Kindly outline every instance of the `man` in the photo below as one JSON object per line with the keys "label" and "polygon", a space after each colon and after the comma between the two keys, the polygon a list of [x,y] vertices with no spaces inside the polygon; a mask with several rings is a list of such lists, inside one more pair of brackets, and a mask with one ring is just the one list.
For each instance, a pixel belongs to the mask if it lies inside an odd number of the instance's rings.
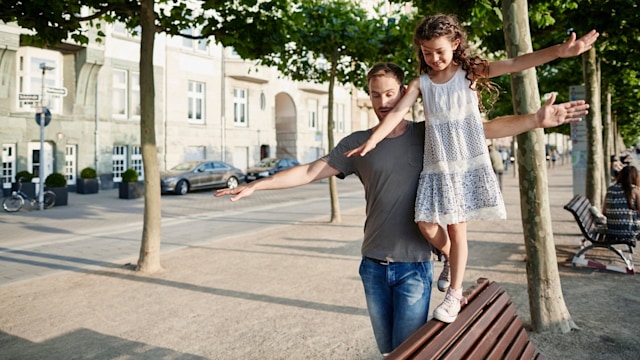
{"label": "man", "polygon": [[[365,157],[345,157],[344,153],[362,144],[371,135],[371,130],[355,132],[341,140],[329,154],[313,162],[292,168],[263,179],[232,189],[224,189],[216,192],[215,196],[232,195],[232,202],[251,195],[255,190],[281,189],[299,186],[332,176],[343,177],[356,173],[364,185],[367,217],[364,228],[364,237],[361,251],[363,256],[359,271],[364,287],[367,306],[378,348],[384,356],[388,354],[427,321],[433,277],[432,247],[422,236],[413,218],[415,197],[421,170],[424,141],[424,122],[402,121],[390,135]],[[553,96],[536,114],[502,117],[484,125],[486,135],[493,138],[509,136],[540,127],[556,126],[569,121],[575,121],[585,114],[588,107],[583,101],[555,105]],[[367,77],[370,97],[374,111],[381,121],[404,94],[404,73],[397,65],[389,63],[378,63],[368,72]]]}
{"label": "man", "polygon": [[491,161],[492,166],[498,180],[500,189],[502,192],[502,181],[504,170],[504,161],[501,154],[490,144],[488,147],[489,154]]}

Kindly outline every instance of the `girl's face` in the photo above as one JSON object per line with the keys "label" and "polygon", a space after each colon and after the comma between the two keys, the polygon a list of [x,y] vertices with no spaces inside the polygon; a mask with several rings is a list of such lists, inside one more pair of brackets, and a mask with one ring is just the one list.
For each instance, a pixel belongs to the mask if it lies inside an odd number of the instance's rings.
{"label": "girl's face", "polygon": [[453,52],[456,50],[460,43],[460,39],[457,39],[452,42],[445,36],[441,36],[436,38],[421,41],[420,46],[423,57],[428,66],[432,68],[433,71],[442,71],[448,68],[451,64],[453,60]]}

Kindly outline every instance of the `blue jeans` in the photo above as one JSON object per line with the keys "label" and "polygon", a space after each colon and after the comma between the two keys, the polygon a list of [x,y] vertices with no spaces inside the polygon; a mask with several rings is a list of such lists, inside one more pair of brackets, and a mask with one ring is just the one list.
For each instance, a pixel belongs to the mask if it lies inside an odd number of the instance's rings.
{"label": "blue jeans", "polygon": [[433,277],[433,262],[401,263],[390,263],[384,266],[363,257],[359,271],[364,287],[368,310],[377,344],[381,353],[386,355],[398,346],[419,328],[426,323],[428,316]]}

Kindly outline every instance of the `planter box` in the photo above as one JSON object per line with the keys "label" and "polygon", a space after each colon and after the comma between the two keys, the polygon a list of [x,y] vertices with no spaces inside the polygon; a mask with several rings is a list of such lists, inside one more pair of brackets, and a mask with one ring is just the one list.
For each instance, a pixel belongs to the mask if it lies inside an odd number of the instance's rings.
{"label": "planter box", "polygon": [[97,178],[89,179],[78,178],[76,182],[76,192],[80,194],[94,194],[99,192],[99,182]]}
{"label": "planter box", "polygon": [[66,187],[53,187],[51,188],[47,188],[45,189],[51,191],[56,195],[55,206],[54,204],[55,207],[60,206],[64,206],[68,205],[68,188]]}
{"label": "planter box", "polygon": [[128,182],[121,182],[119,185],[119,199],[133,199],[143,197],[144,193],[144,183],[142,182],[126,183]]}

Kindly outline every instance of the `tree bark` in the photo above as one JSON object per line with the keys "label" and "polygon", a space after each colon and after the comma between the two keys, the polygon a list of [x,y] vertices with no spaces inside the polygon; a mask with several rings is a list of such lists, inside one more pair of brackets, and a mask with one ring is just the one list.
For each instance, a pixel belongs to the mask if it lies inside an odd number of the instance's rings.
{"label": "tree bark", "polygon": [[141,26],[140,63],[141,117],[140,123],[142,154],[144,168],[145,196],[144,217],[141,247],[136,270],[147,273],[152,273],[161,269],[160,260],[161,199],[160,180],[155,131],[155,116],[154,111],[155,94],[153,68],[153,53],[156,29],[155,28],[154,0],[141,0],[140,22]]}
{"label": "tree bark", "polygon": [[590,104],[590,110],[586,117],[587,135],[587,163],[586,192],[585,196],[589,199],[592,205],[598,208],[602,208],[602,202],[604,197],[603,184],[603,171],[602,130],[601,107],[596,52],[595,47],[586,52],[582,55],[583,63],[583,70],[585,86],[585,101]]}
{"label": "tree bark", "polygon": [[[563,298],[554,243],[549,203],[544,136],[543,129],[537,129],[518,136],[518,161],[522,222],[527,259],[526,266],[532,330],[537,331],[556,331],[567,332],[576,327],[571,318]],[[509,58],[532,51],[526,0],[503,0],[502,5],[505,39]],[[514,110],[516,114],[534,113],[540,106],[540,101],[535,69],[530,69],[522,72],[511,74],[511,82]]]}
{"label": "tree bark", "polygon": [[612,177],[610,162],[611,155],[615,155],[613,143],[612,121],[611,110],[611,89],[608,84],[604,87],[605,95],[603,130],[603,139],[604,159],[603,163],[605,176],[605,190],[610,185]]}
{"label": "tree bark", "polygon": [[[331,62],[331,66],[329,82],[328,107],[327,132],[328,140],[328,150],[331,151],[334,147],[334,129],[335,127],[333,103],[334,105],[334,92],[336,77],[336,71],[338,56],[336,53]],[[329,179],[329,185],[331,204],[331,212],[330,223],[341,223],[341,214],[337,189],[337,184],[335,176],[331,176]]]}

